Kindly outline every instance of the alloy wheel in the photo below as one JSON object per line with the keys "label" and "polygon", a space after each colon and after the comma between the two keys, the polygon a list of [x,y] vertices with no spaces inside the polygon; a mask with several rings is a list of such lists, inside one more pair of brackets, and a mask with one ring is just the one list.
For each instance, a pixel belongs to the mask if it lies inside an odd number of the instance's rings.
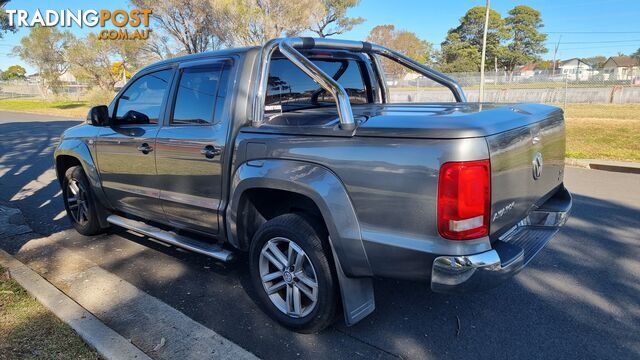
{"label": "alloy wheel", "polygon": [[85,225],[89,220],[89,211],[87,203],[87,193],[82,184],[77,179],[71,179],[68,183],[66,191],[67,191],[67,203],[69,210],[71,216],[75,222],[81,225]]}
{"label": "alloy wheel", "polygon": [[304,317],[313,311],[318,301],[318,278],[312,263],[302,248],[294,242],[286,238],[276,237],[266,242],[262,248],[259,260],[259,269],[263,287],[272,303],[283,313],[294,318]]}

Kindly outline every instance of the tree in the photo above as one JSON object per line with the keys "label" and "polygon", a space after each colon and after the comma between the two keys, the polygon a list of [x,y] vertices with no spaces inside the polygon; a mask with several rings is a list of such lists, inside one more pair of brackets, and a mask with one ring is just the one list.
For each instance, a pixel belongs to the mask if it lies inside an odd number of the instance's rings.
{"label": "tree", "polygon": [[640,58],[640,48],[639,48],[630,56]]}
{"label": "tree", "polygon": [[0,39],[2,39],[5,32],[14,32],[14,34],[17,30],[14,26],[10,26],[9,24],[9,20],[8,16],[4,10],[3,10],[5,6],[10,0],[0,0]]}
{"label": "tree", "polygon": [[26,69],[23,67],[19,65],[12,65],[5,71],[4,72],[0,71],[0,79],[5,81],[18,79],[22,79],[26,78]]}
{"label": "tree", "polygon": [[479,71],[481,60],[481,53],[478,48],[468,43],[461,41],[459,35],[456,33],[452,33],[447,36],[447,40],[442,45],[437,68],[444,72],[472,72]]}
{"label": "tree", "polygon": [[[441,58],[444,62],[440,68],[446,67],[447,64],[453,64],[462,71],[478,71],[480,66],[480,55],[482,48],[485,14],[486,8],[482,6],[477,6],[470,9],[460,20],[460,25],[448,31],[447,37],[441,45],[442,54]],[[509,34],[505,27],[504,21],[496,10],[490,9],[489,18],[489,26],[487,34],[487,42],[486,55],[487,59],[492,59],[496,57],[500,57],[505,48],[501,43],[509,38]],[[486,66],[490,66],[493,61],[488,61]]]}
{"label": "tree", "polygon": [[146,58],[146,62],[150,62],[167,59],[173,57],[179,50],[172,47],[168,36],[160,34],[159,32],[152,32],[146,42],[145,41],[145,46],[141,49]]}
{"label": "tree", "polygon": [[523,65],[539,59],[539,55],[548,51],[544,45],[547,35],[540,32],[539,30],[543,25],[540,12],[528,6],[522,5],[518,5],[509,11],[509,14],[505,20],[505,30],[509,35],[510,42],[502,53],[502,57],[501,62],[505,67],[507,71],[512,71],[518,65]]}
{"label": "tree", "polygon": [[[79,78],[89,79],[98,86],[102,90],[112,91],[116,82],[122,78],[122,72],[130,73],[136,70],[139,65],[138,61],[143,42],[137,41],[107,40],[100,40],[96,34],[88,34],[85,38],[74,40],[68,47],[65,58],[71,66],[71,70]],[[113,66],[116,58],[118,65],[115,72]]]}
{"label": "tree", "polygon": [[[554,68],[552,60],[545,60],[536,63],[535,70],[544,70],[546,71],[551,70]],[[558,61],[556,61],[556,69],[558,66]]]}
{"label": "tree", "polygon": [[48,27],[36,26],[31,29],[29,34],[21,39],[19,46],[14,47],[13,52],[27,63],[37,68],[40,79],[40,84],[43,90],[45,97],[49,89],[56,95],[61,88],[60,76],[67,72],[69,65],[66,61],[65,56],[66,50],[74,39],[73,35],[67,31],[63,32],[54,27]]}
{"label": "tree", "polygon": [[197,53],[220,48],[227,40],[228,32],[224,26],[223,20],[224,16],[217,11],[212,0],[192,0],[188,1],[178,0],[130,0],[133,6],[152,10],[151,18],[156,21],[160,29],[174,39],[183,49],[188,54]]}
{"label": "tree", "polygon": [[600,55],[590,57],[581,59],[585,62],[593,67],[593,68],[598,69],[602,68],[607,59],[607,57]]}
{"label": "tree", "polygon": [[261,45],[271,39],[284,36],[295,36],[310,28],[311,14],[319,12],[321,4],[313,0],[300,0],[296,1],[286,0],[227,0],[218,8],[228,22],[226,29],[229,33],[233,44],[243,46],[250,46]]}
{"label": "tree", "polygon": [[[421,63],[430,65],[433,61],[434,55],[432,44],[419,38],[415,33],[407,31],[397,30],[394,25],[380,25],[373,28],[370,32],[366,40],[392,49]],[[384,68],[386,73],[396,78],[400,78],[406,74],[407,70],[405,67],[383,57],[382,59]]]}
{"label": "tree", "polygon": [[363,23],[365,19],[360,17],[350,18],[346,16],[347,10],[358,5],[361,0],[322,0],[322,6],[321,11],[312,14],[312,19],[311,26],[309,30],[322,38],[344,33],[344,32],[349,31],[356,25]]}

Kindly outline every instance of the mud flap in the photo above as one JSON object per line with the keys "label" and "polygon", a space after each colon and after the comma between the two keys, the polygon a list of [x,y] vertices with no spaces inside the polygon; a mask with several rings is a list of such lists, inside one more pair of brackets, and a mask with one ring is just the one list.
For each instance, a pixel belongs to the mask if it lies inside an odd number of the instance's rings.
{"label": "mud flap", "polygon": [[340,290],[346,326],[351,326],[356,324],[370,314],[375,310],[375,302],[373,286],[373,282],[371,278],[355,278],[346,276],[342,269],[338,258],[332,246],[332,252],[336,267]]}

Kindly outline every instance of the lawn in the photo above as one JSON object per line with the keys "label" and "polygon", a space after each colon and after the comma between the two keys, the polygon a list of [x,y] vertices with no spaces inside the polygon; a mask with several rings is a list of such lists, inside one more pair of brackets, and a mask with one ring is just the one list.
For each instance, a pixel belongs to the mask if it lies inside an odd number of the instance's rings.
{"label": "lawn", "polygon": [[7,271],[0,267],[0,360],[19,359],[100,359],[99,355],[92,349],[69,327],[47,310],[14,281],[10,277]]}
{"label": "lawn", "polygon": [[86,118],[89,108],[88,102],[84,101],[73,101],[63,100],[47,101],[39,99],[2,99],[0,102],[0,111],[10,111],[34,113],[45,114],[54,116],[58,116],[81,119],[82,118]]}
{"label": "lawn", "polygon": [[[567,126],[567,147],[566,156],[571,158],[594,159],[604,159],[634,161],[640,161],[640,104],[568,104],[565,110],[565,114]],[[0,110],[40,113],[75,118],[85,118],[89,108],[88,101],[45,101],[34,99],[5,99],[0,101]]]}
{"label": "lawn", "polygon": [[604,159],[634,161],[640,161],[640,104],[569,104],[565,110],[567,133],[567,143],[566,156],[571,158],[594,159]]}

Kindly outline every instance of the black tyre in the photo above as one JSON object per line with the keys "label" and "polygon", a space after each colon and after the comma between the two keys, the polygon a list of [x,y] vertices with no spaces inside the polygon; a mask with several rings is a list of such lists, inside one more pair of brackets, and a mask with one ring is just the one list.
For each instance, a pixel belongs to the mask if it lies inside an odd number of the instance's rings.
{"label": "black tyre", "polygon": [[98,217],[97,206],[99,206],[94,197],[87,179],[81,166],[73,166],[66,171],[62,184],[62,190],[64,203],[67,215],[76,231],[83,235],[90,236],[101,233],[103,230],[100,225]]}
{"label": "black tyre", "polygon": [[328,250],[323,245],[322,236],[304,217],[294,214],[285,214],[272,219],[262,225],[254,235],[250,248],[250,267],[252,282],[263,307],[271,317],[285,327],[301,333],[312,333],[320,331],[332,323],[338,309],[338,284]]}

